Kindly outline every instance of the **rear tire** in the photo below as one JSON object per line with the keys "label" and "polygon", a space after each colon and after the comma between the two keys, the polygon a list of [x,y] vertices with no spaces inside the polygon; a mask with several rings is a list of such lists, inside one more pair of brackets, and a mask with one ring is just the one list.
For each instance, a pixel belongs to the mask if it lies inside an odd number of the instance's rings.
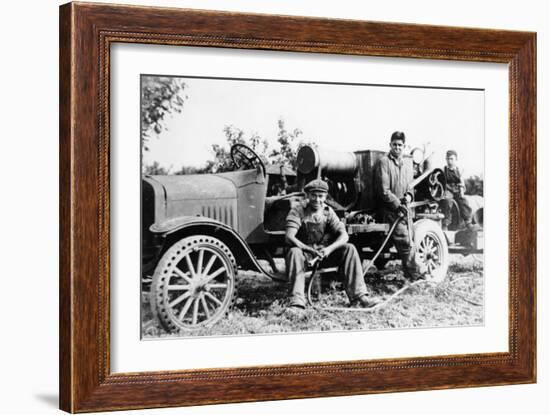
{"label": "rear tire", "polygon": [[234,302],[236,269],[236,262],[234,256],[226,245],[218,239],[207,235],[197,235],[184,238],[172,245],[163,255],[155,269],[151,286],[150,301],[153,314],[168,332],[185,331],[191,331],[211,326],[227,315]]}
{"label": "rear tire", "polygon": [[446,277],[449,264],[449,255],[447,242],[442,230],[437,222],[427,219],[418,220],[414,225],[414,235],[413,239],[416,250],[415,260],[425,273],[424,273],[426,280],[436,282],[442,282]]}

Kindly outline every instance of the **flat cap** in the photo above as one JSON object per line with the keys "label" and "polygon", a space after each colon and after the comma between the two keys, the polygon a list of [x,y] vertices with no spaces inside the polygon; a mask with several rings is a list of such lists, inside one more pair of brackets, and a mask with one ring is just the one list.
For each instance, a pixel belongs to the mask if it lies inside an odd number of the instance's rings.
{"label": "flat cap", "polygon": [[453,156],[458,157],[457,152],[454,150],[448,150],[446,153],[446,157],[448,157]]}
{"label": "flat cap", "polygon": [[324,181],[320,179],[314,179],[306,184],[304,187],[305,192],[319,191],[327,193],[328,191],[328,184]]}

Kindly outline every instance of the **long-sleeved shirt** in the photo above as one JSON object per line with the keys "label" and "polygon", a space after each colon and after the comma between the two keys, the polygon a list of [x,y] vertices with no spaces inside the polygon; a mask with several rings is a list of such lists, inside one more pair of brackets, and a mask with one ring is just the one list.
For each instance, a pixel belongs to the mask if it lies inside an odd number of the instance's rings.
{"label": "long-sleeved shirt", "polygon": [[410,185],[413,180],[414,176],[413,166],[411,158],[404,158],[398,159],[390,153],[380,158],[375,170],[375,190],[378,198],[382,203],[385,209],[395,210],[400,206],[402,198],[408,193],[413,194]]}

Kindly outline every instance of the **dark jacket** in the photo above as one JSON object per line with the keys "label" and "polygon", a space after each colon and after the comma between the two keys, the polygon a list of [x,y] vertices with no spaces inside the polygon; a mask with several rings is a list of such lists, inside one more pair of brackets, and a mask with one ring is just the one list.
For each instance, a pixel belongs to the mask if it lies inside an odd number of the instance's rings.
{"label": "dark jacket", "polygon": [[462,175],[462,171],[458,166],[452,169],[447,166],[444,167],[444,172],[446,180],[446,190],[454,194],[459,193],[461,188],[464,190],[465,188],[465,184]]}

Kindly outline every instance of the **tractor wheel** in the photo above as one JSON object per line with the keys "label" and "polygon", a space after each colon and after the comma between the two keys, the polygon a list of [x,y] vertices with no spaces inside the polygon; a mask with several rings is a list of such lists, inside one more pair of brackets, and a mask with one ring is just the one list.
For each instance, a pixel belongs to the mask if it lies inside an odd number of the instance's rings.
{"label": "tractor wheel", "polygon": [[235,289],[236,263],[234,256],[226,245],[216,238],[204,235],[197,235],[180,239],[164,253],[155,270],[150,291],[152,311],[166,330],[170,332],[195,330],[213,325],[227,314],[233,304]]}
{"label": "tractor wheel", "polygon": [[447,241],[439,224],[431,220],[423,219],[414,223],[414,235],[413,239],[416,250],[415,258],[422,271],[425,273],[425,277],[428,281],[439,282],[443,281],[446,277],[449,263],[449,255]]}

